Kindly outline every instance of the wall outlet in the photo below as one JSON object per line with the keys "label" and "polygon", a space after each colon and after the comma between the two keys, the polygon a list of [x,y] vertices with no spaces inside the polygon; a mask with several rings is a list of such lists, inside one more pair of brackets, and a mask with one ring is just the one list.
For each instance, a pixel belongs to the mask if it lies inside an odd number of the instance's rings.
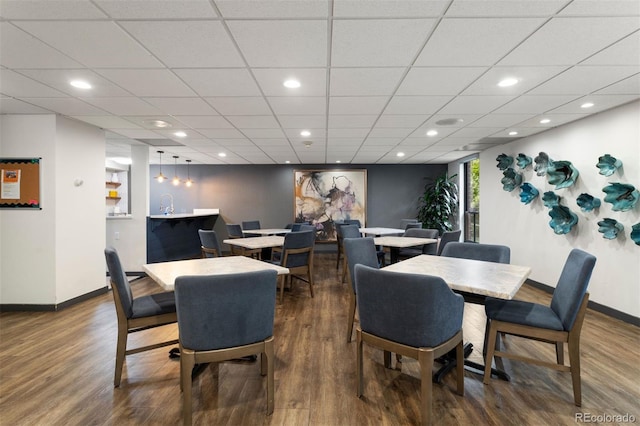
{"label": "wall outlet", "polygon": [[115,240],[119,240],[120,238],[120,234],[119,232],[115,232],[114,235]]}

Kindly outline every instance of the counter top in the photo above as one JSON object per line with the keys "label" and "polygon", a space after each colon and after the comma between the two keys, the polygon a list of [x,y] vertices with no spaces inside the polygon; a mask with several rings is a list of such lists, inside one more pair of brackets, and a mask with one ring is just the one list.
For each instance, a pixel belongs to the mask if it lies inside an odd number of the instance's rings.
{"label": "counter top", "polygon": [[203,217],[217,215],[219,215],[216,213],[202,213],[198,214],[180,214],[158,215],[153,215],[147,216],[151,219],[164,219],[162,220],[180,219],[188,218]]}

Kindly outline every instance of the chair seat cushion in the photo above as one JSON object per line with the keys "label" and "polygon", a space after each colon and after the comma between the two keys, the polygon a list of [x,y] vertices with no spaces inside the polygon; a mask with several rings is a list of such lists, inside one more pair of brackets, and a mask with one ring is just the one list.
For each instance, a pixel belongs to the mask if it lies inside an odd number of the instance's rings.
{"label": "chair seat cushion", "polygon": [[507,300],[487,297],[485,303],[485,311],[488,319],[496,320],[506,322],[559,331],[564,330],[563,324],[556,314],[550,307],[538,304],[516,300]]}
{"label": "chair seat cushion", "polygon": [[132,304],[133,313],[132,318],[140,318],[150,316],[176,312],[175,295],[173,291],[165,292],[139,297],[133,300],[133,306]]}

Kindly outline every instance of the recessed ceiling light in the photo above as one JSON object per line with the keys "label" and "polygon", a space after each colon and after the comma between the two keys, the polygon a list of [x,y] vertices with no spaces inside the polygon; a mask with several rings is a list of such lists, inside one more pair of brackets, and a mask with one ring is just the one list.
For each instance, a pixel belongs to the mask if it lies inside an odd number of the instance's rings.
{"label": "recessed ceiling light", "polygon": [[581,108],[587,109],[585,108],[590,108],[594,106],[594,104],[590,102],[587,102],[583,104],[582,103]]}
{"label": "recessed ceiling light", "polygon": [[403,152],[399,152],[395,155],[397,155],[397,157],[404,157],[405,155],[405,153]]}
{"label": "recessed ceiling light", "polygon": [[432,137],[438,135],[438,131],[433,129],[428,131],[427,131],[426,135]]}
{"label": "recessed ceiling light", "polygon": [[312,141],[304,141],[303,144],[304,144],[306,148],[310,148],[313,143]]}
{"label": "recessed ceiling light", "polygon": [[183,138],[187,136],[187,134],[186,133],[182,131],[177,131],[179,132],[175,132],[174,135],[178,137]]}
{"label": "recessed ceiling light", "polygon": [[541,119],[540,122],[540,124],[546,124],[550,122],[551,120],[547,118],[543,119]]}
{"label": "recessed ceiling light", "polygon": [[445,119],[439,120],[434,123],[440,126],[446,126],[458,124],[463,122],[464,120],[460,118],[447,118]]}
{"label": "recessed ceiling light", "polygon": [[518,132],[516,131],[512,131],[508,133],[510,136],[514,136],[518,134]]}
{"label": "recessed ceiling light", "polygon": [[336,160],[336,163],[341,163],[341,160]]}
{"label": "recessed ceiling light", "polygon": [[283,85],[288,88],[297,88],[301,87],[301,85],[300,81],[293,79],[289,79],[285,81],[284,81]]}
{"label": "recessed ceiling light", "polygon": [[91,89],[92,87],[92,85],[85,81],[81,80],[74,80],[70,81],[70,83],[71,86],[81,89]]}
{"label": "recessed ceiling light", "polygon": [[300,135],[304,137],[307,137],[311,135],[311,132],[307,130],[304,130],[300,132]]}
{"label": "recessed ceiling light", "polygon": [[172,124],[162,120],[158,120],[152,119],[150,120],[143,120],[144,124],[159,128],[168,128],[172,127]]}
{"label": "recessed ceiling light", "polygon": [[288,160],[285,161],[286,164],[290,164],[290,161]]}
{"label": "recessed ceiling light", "polygon": [[518,83],[520,81],[516,78],[512,77],[508,77],[500,81],[498,84],[499,87],[509,87],[514,85]]}
{"label": "recessed ceiling light", "polygon": [[220,157],[226,157],[226,153],[222,152],[221,152],[217,155]]}

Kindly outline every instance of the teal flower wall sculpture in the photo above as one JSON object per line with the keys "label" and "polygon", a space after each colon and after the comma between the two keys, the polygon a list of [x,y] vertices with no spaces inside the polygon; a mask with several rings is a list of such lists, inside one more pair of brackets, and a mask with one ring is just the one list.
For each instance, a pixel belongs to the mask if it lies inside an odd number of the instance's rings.
{"label": "teal flower wall sculpture", "polygon": [[548,168],[553,162],[546,153],[540,151],[539,155],[534,158],[535,165],[534,168],[538,176],[545,176]]}
{"label": "teal flower wall sculpture", "polygon": [[522,175],[516,172],[513,168],[509,167],[503,173],[504,177],[500,180],[503,185],[503,189],[506,191],[511,192],[522,183]]}
{"label": "teal flower wall sculpture", "polygon": [[556,189],[566,188],[574,184],[579,175],[578,170],[568,161],[555,161],[550,164],[547,170],[548,183],[556,185]]}
{"label": "teal flower wall sculpture", "polygon": [[608,239],[615,239],[618,235],[624,229],[623,225],[616,220],[610,218],[606,218],[597,223],[599,227],[598,231],[603,234],[603,238]]}
{"label": "teal flower wall sculpture", "polygon": [[600,170],[599,171],[600,174],[606,176],[610,176],[618,169],[622,166],[622,162],[608,154],[606,154],[598,158],[600,159],[596,165]]}
{"label": "teal flower wall sculpture", "polygon": [[632,230],[630,234],[631,239],[633,240],[635,244],[640,246],[640,222],[632,226]]}
{"label": "teal flower wall sculpture", "polygon": [[557,206],[553,206],[549,212],[549,216],[552,218],[549,224],[556,234],[560,235],[569,233],[574,225],[578,223],[578,216],[574,213],[570,211],[567,207],[558,205]]}
{"label": "teal flower wall sculpture", "polygon": [[514,160],[512,156],[507,156],[506,154],[502,153],[496,159],[497,162],[498,160],[497,168],[504,171],[512,165]]}
{"label": "teal flower wall sculpture", "polygon": [[612,183],[601,190],[607,194],[604,198],[604,201],[612,204],[612,211],[627,211],[632,209],[638,201],[640,197],[640,193],[633,185],[620,183]]}
{"label": "teal flower wall sculpture", "polygon": [[519,153],[516,157],[516,161],[519,168],[524,169],[528,167],[528,166],[532,164],[532,158],[522,153]]}
{"label": "teal flower wall sculpture", "polygon": [[548,191],[543,194],[542,198],[544,206],[550,208],[555,207],[553,206],[558,206],[561,198],[552,191]]}
{"label": "teal flower wall sculpture", "polygon": [[526,205],[532,202],[536,198],[539,196],[539,192],[534,186],[527,182],[524,182],[520,187],[521,192],[520,193],[520,201]]}
{"label": "teal flower wall sculpture", "polygon": [[583,212],[589,212],[601,206],[601,200],[590,195],[591,194],[583,193],[578,196],[576,200],[577,204]]}

